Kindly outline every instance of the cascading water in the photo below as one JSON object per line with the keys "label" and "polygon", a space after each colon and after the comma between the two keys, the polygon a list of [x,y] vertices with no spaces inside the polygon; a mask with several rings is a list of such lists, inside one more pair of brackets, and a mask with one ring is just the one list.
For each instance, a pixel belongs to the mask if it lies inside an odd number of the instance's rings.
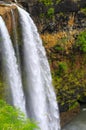
{"label": "cascading water", "polygon": [[17,3],[17,0],[14,0],[15,3]]}
{"label": "cascading water", "polygon": [[26,99],[27,109],[29,117],[34,119],[39,122],[39,127],[40,125],[41,130],[60,130],[59,116],[58,107],[56,102],[56,98],[52,85],[52,79],[51,77],[49,65],[47,60],[44,48],[43,48],[41,40],[37,31],[36,27],[33,22],[28,13],[19,7],[18,7],[20,19],[20,24],[21,22],[23,40],[24,46],[23,44],[24,52],[24,61],[26,77],[27,86],[25,90],[26,95]]}
{"label": "cascading water", "polygon": [[25,100],[23,92],[22,83],[20,74],[18,70],[18,67],[14,51],[11,40],[6,27],[4,22],[2,18],[1,17],[0,15],[0,44],[1,52],[3,57],[3,61],[5,66],[5,71],[8,83],[9,87],[10,85],[11,93],[12,97],[9,98],[12,98],[13,102],[12,100],[14,106],[18,108],[20,108],[21,111],[25,113],[26,116],[25,101]]}
{"label": "cascading water", "polygon": [[[40,37],[38,31],[37,33],[37,29],[32,20],[33,19],[30,19],[31,23],[31,27],[34,39],[37,49],[39,57],[41,70],[42,71],[42,75],[45,89],[47,100],[48,114],[51,120],[49,120],[50,128],[49,130],[55,129],[55,126],[57,129],[56,124],[58,127],[59,130],[60,128],[59,112],[58,107],[56,101],[56,97],[52,84],[52,79],[49,65],[46,55],[45,50],[42,44],[42,41]],[[52,125],[52,129],[51,127]]]}
{"label": "cascading water", "polygon": [[18,36],[17,31],[16,27],[17,29],[16,22],[14,12],[11,8],[12,19],[13,27],[13,39],[15,47],[16,57],[17,57],[17,61],[19,68],[20,73],[21,72],[20,67],[20,56],[18,42]]}
{"label": "cascading water", "polygon": [[[13,23],[14,33],[14,40],[16,47],[16,56],[15,53],[14,48],[13,48],[11,40],[4,22],[2,18],[0,16],[0,46],[4,64],[6,76],[8,82],[8,86],[10,91],[10,96],[12,99],[12,103],[15,107],[20,108],[21,111],[25,113],[25,115],[36,120],[39,124],[41,130],[60,130],[60,126],[59,115],[58,107],[56,102],[56,98],[52,85],[52,80],[49,66],[44,47],[42,46],[42,42],[37,31],[37,29],[35,25],[27,12],[19,7],[18,8],[19,14],[22,31],[22,35],[23,43],[22,47],[23,51],[24,61],[24,64],[22,60],[23,65],[23,71],[25,72],[20,74],[19,67],[20,69],[20,64],[17,64],[17,59],[20,60],[19,57],[19,52],[17,44],[18,44],[17,33],[15,20],[15,16],[11,10]],[[22,80],[21,75],[22,74],[22,77],[25,77]],[[23,81],[23,86],[22,84]]]}

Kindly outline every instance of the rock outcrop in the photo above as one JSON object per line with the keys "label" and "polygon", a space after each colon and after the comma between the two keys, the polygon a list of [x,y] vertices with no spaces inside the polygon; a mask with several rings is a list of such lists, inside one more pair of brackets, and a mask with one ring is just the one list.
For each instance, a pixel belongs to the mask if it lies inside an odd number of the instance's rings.
{"label": "rock outcrop", "polygon": [[48,32],[53,33],[51,32],[55,32],[61,30],[67,30],[68,28],[68,22],[71,16],[75,17],[74,18],[74,22],[73,26],[74,30],[76,28],[86,28],[86,13],[85,9],[86,5],[86,0],[60,0],[60,2],[58,3],[55,2],[55,0],[51,0],[53,1],[53,4],[47,5],[46,3],[46,5],[42,2],[39,1],[41,0],[18,0],[18,2],[20,2],[30,13],[33,19],[38,27],[39,31],[43,33]]}
{"label": "rock outcrop", "polygon": [[15,16],[15,20],[17,23],[17,19],[18,15],[16,6],[10,6],[5,4],[1,4],[0,7],[0,14],[4,20],[8,29],[8,30],[11,35],[13,26],[12,14],[12,10],[13,11]]}

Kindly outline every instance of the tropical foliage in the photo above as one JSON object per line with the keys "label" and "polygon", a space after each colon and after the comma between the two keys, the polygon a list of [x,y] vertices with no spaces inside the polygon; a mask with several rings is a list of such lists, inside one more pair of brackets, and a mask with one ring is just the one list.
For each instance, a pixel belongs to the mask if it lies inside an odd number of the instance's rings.
{"label": "tropical foliage", "polygon": [[38,129],[36,130],[40,129],[38,128],[36,123],[35,122],[25,118],[24,114],[19,110],[15,108],[14,108],[11,106],[7,104],[5,104],[7,103],[1,100],[0,101],[0,130],[31,130]]}
{"label": "tropical foliage", "polygon": [[75,47],[79,50],[84,53],[86,53],[86,30],[84,31],[83,31],[79,34],[75,43]]}

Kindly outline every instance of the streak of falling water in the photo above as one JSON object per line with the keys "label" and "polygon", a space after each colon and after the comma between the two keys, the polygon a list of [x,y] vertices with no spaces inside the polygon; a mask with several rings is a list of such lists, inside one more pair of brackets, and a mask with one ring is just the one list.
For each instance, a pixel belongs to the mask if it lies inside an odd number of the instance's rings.
{"label": "streak of falling water", "polygon": [[30,17],[28,13],[19,7],[18,7],[20,19],[20,21],[22,28],[22,32],[24,47],[24,59],[26,71],[27,79],[26,99],[28,111],[29,117],[36,119],[39,123],[41,130],[60,130],[60,125],[58,107],[56,101],[56,97],[54,92],[52,84],[52,80],[50,70],[49,65],[47,60],[45,51],[42,45],[42,42],[40,38],[35,25]]}
{"label": "streak of falling water", "polygon": [[14,0],[15,3],[17,3],[17,0]]}
{"label": "streak of falling water", "polygon": [[11,10],[12,17],[13,29],[13,40],[14,42],[16,55],[19,68],[20,73],[21,72],[20,67],[20,59],[19,48],[18,44],[19,46],[18,39],[18,35],[16,27],[17,29],[17,27],[14,13],[12,9]]}
{"label": "streak of falling water", "polygon": [[23,94],[22,83],[20,73],[19,74],[17,62],[15,55],[14,49],[12,45],[12,44],[8,31],[4,22],[2,18],[0,16],[0,47],[2,51],[3,60],[5,67],[5,72],[9,87],[10,87],[12,95],[12,97],[9,97],[13,99],[13,105],[18,108],[20,108],[21,111],[25,113],[26,116],[25,102],[24,93]]}

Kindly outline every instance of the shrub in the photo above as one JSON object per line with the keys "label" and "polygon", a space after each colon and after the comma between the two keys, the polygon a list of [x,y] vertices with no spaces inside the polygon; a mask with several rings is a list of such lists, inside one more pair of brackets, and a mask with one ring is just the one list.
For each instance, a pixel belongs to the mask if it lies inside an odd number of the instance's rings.
{"label": "shrub", "polygon": [[7,103],[1,100],[0,101],[0,130],[31,130],[38,129],[38,128],[35,122],[33,121],[28,120],[30,119],[25,119],[24,114],[22,114],[22,112],[20,110],[16,109],[11,106],[7,104],[5,104]]}
{"label": "shrub", "polygon": [[47,17],[52,18],[54,15],[54,8],[49,8],[47,12]]}
{"label": "shrub", "polygon": [[82,32],[77,36],[77,38],[75,44],[75,48],[80,50],[81,52],[86,53],[86,30]]}
{"label": "shrub", "polygon": [[67,71],[68,67],[66,62],[59,62],[58,65],[57,75],[60,76],[61,76]]}

